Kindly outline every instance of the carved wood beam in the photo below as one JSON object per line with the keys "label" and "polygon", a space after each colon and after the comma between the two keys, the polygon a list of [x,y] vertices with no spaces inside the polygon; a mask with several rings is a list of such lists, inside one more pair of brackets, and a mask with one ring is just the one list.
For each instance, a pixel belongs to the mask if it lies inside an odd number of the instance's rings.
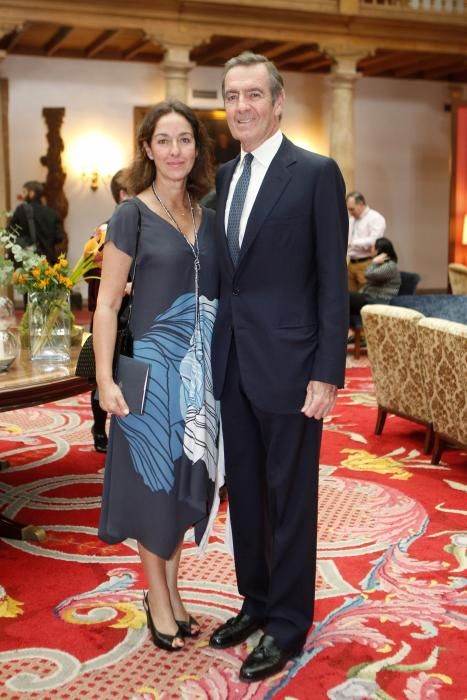
{"label": "carved wood beam", "polygon": [[257,40],[251,38],[249,39],[243,39],[227,45],[225,44],[221,47],[216,48],[212,50],[208,47],[203,47],[201,55],[196,54],[195,60],[197,64],[201,65],[212,62],[219,59],[222,64],[227,58],[235,56],[239,54],[243,51],[249,50],[256,46]]}
{"label": "carved wood beam", "polygon": [[280,60],[281,69],[284,70],[298,68],[304,64],[307,64],[310,60],[312,61],[318,58],[318,57],[322,58],[322,54],[316,47],[312,49],[303,50],[297,53],[291,57],[284,60]]}
{"label": "carved wood beam", "polygon": [[375,74],[379,74],[386,71],[390,71],[413,64],[415,64],[420,61],[420,53],[411,53],[405,52],[401,54],[392,54],[386,58],[387,60],[374,63],[369,59],[364,59],[358,67],[364,72],[366,76],[371,76]]}
{"label": "carved wood beam", "polygon": [[3,19],[0,11],[0,39],[10,34],[12,35],[7,45],[3,50],[8,51],[11,42],[14,46],[17,42],[16,35],[19,37],[26,27],[28,22],[23,22],[9,21],[7,18]]}
{"label": "carved wood beam", "polygon": [[[11,52],[13,49],[19,42],[22,36],[26,30],[30,25],[30,23],[25,23],[22,25],[17,27],[12,31],[9,39],[7,43],[5,44],[4,49],[7,53]],[[1,28],[0,33],[1,35]]]}
{"label": "carved wood beam", "polygon": [[[142,38],[142,39],[134,43],[128,50],[124,52],[122,57],[126,60],[131,60],[145,49],[154,46],[154,42],[150,39],[146,39]],[[163,50],[161,47],[161,60],[163,55]]]}
{"label": "carved wood beam", "polygon": [[263,52],[266,57],[271,60],[275,60],[281,58],[285,55],[294,50],[300,46],[295,42],[283,42],[274,47],[267,49]]}
{"label": "carved wood beam", "polygon": [[118,34],[119,30],[110,29],[101,33],[87,48],[85,54],[86,58],[90,58],[97,55],[114,37]]}
{"label": "carved wood beam", "polygon": [[73,26],[61,26],[53,35],[45,45],[44,48],[45,54],[48,56],[53,56],[57,52],[64,41],[73,30]]}
{"label": "carved wood beam", "polygon": [[394,71],[394,77],[399,78],[403,78],[418,74],[419,73],[423,73],[431,68],[436,68],[441,67],[446,64],[452,64],[452,57],[442,57],[434,55],[430,56],[426,56],[421,58],[416,62],[404,67],[398,69]]}
{"label": "carved wood beam", "polygon": [[429,71],[425,74],[427,79],[432,80],[439,79],[451,75],[455,75],[460,74],[465,72],[467,68],[467,59],[461,58],[456,61],[441,68]]}
{"label": "carved wood beam", "polygon": [[321,71],[325,68],[332,67],[332,60],[322,55],[321,57],[305,65],[301,66],[300,70],[304,72],[310,72]]}

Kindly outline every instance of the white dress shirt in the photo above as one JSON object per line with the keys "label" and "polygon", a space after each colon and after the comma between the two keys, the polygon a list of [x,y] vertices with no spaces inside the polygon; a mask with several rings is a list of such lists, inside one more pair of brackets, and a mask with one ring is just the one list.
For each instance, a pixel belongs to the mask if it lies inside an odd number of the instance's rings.
{"label": "white dress shirt", "polygon": [[[240,247],[241,247],[249,217],[260,188],[267,171],[274,157],[277,154],[283,139],[282,131],[278,130],[275,134],[268,139],[252,152],[253,158],[251,165],[251,175],[249,184],[240,221],[239,242]],[[232,199],[236,184],[243,171],[244,159],[246,152],[242,149],[239,162],[233,174],[230,185],[225,212],[225,229],[227,232],[228,218]]]}
{"label": "white dress shirt", "polygon": [[349,221],[349,235],[348,256],[355,259],[369,257],[373,255],[373,247],[376,240],[384,235],[386,226],[385,218],[376,211],[366,207],[360,218],[356,219],[351,215]]}

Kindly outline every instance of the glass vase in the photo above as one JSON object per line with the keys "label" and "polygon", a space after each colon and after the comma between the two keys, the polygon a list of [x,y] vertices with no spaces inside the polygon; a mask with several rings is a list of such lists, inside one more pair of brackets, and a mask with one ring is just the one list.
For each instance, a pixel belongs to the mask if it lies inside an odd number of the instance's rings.
{"label": "glass vase", "polygon": [[12,332],[7,329],[0,328],[0,373],[7,371],[16,358],[18,351],[18,344],[16,339]]}
{"label": "glass vase", "polygon": [[70,294],[68,290],[55,290],[53,291],[43,291],[29,292],[27,309],[31,360],[35,361],[58,362],[67,362],[70,358],[70,333],[71,325]]}

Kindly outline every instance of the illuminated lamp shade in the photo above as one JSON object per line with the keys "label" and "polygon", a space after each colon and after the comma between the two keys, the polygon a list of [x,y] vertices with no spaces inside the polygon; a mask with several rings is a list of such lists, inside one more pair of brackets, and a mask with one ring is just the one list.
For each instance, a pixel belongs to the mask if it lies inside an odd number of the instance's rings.
{"label": "illuminated lamp shade", "polygon": [[88,184],[92,191],[97,191],[101,182],[108,182],[111,178],[122,166],[124,161],[121,147],[118,142],[99,132],[89,132],[81,135],[71,143],[68,150],[67,159],[72,170],[84,183]]}
{"label": "illuminated lamp shade", "polygon": [[463,228],[462,241],[463,245],[467,245],[467,213],[464,217]]}

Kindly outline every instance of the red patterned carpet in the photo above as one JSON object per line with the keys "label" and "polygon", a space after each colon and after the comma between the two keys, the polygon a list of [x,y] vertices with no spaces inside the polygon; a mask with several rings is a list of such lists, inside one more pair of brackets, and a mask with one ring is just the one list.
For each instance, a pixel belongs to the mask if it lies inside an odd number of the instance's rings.
{"label": "red patterned carpet", "polygon": [[6,515],[45,526],[49,537],[42,543],[0,540],[0,698],[24,700],[39,698],[114,700],[217,700],[273,698],[292,700],[355,700],[359,699],[404,700],[466,699],[467,603],[467,453],[448,449],[440,466],[434,467],[422,453],[423,429],[399,418],[389,418],[383,436],[373,436],[375,407],[369,370],[358,366],[349,370],[347,387],[326,425],[321,468],[318,587],[316,614],[304,654],[273,679],[248,686],[237,681],[237,672],[248,646],[216,653],[207,646],[208,633],[240,607],[232,561],[224,544],[224,512],[219,515],[207,555],[200,559],[189,537],[182,565],[182,588],[189,608],[203,624],[202,636],[176,655],[156,650],[148,637],[142,606],[143,577],[133,541],[116,546],[104,545],[95,537],[104,459],[91,448],[89,399],[87,395],[49,405],[0,415],[1,454],[12,466],[0,474],[0,507]]}

